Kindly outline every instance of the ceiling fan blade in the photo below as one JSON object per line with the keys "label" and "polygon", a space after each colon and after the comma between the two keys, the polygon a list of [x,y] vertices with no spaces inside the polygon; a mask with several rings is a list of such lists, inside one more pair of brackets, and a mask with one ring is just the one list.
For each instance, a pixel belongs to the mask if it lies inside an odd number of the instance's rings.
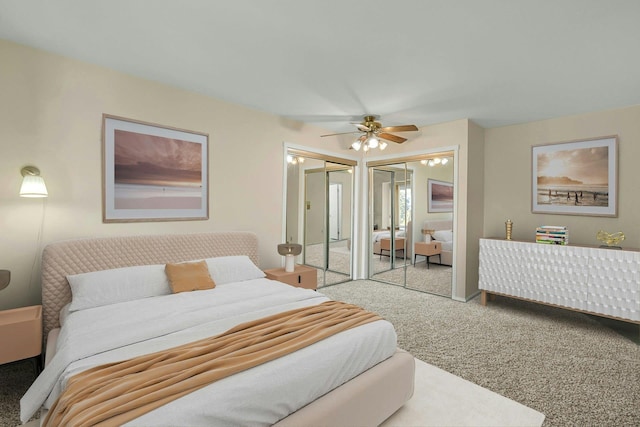
{"label": "ceiling fan blade", "polygon": [[351,132],[336,133],[332,134],[320,135],[320,137],[324,137],[340,135],[353,134],[360,133],[358,132],[353,131]]}
{"label": "ceiling fan blade", "polygon": [[354,123],[354,124],[360,131],[365,132],[370,132],[371,130],[370,128],[360,123]]}
{"label": "ceiling fan blade", "polygon": [[380,128],[381,133],[382,132],[397,132],[414,131],[418,131],[418,128],[414,125],[402,125],[400,126],[393,126]]}
{"label": "ceiling fan blade", "polygon": [[377,134],[378,137],[387,140],[400,144],[406,141],[408,139],[399,136],[387,133],[382,132]]}

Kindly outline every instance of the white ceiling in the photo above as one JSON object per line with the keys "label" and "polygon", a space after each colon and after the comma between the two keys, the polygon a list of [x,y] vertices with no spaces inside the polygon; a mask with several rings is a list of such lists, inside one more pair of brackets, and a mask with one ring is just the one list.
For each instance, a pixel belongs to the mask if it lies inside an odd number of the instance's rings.
{"label": "white ceiling", "polygon": [[468,117],[486,128],[640,104],[640,0],[278,0],[164,0],[144,1],[120,0],[98,1],[72,0],[0,0],[0,38],[39,48],[272,113],[337,131],[353,131],[350,121],[357,120],[367,113],[380,116],[384,125],[414,124],[421,126]]}

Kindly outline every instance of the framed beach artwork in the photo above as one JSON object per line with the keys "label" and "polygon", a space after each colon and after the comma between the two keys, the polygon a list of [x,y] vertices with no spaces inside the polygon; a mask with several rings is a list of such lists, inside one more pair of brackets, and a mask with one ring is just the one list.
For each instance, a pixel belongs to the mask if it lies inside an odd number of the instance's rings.
{"label": "framed beach artwork", "polygon": [[103,114],[103,222],[165,221],[182,220],[208,220],[208,135],[200,133],[132,120]]}
{"label": "framed beach artwork", "polygon": [[453,183],[431,179],[428,179],[428,213],[453,212]]}
{"label": "framed beach artwork", "polygon": [[532,146],[532,213],[538,213],[601,216],[617,217],[617,135],[597,138],[536,146]]}

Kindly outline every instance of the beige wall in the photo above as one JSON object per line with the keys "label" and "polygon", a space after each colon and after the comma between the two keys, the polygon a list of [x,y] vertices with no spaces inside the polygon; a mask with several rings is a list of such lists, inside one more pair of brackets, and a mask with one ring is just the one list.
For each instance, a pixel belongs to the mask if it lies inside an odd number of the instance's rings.
{"label": "beige wall", "polygon": [[[219,230],[249,230],[257,233],[260,244],[260,265],[265,268],[281,265],[281,258],[275,250],[282,236],[283,141],[344,153],[334,140],[317,137],[327,131],[307,125],[296,127],[278,117],[175,88],[0,40],[0,91],[3,95],[0,114],[0,268],[12,270],[11,285],[0,293],[0,309],[32,304],[40,302],[39,255],[43,245],[53,241],[81,237],[214,231]],[[210,194],[210,220],[194,221],[102,224],[101,132],[103,112],[115,115],[209,134]],[[37,166],[46,180],[50,197],[46,199],[28,199],[17,197],[21,181],[20,168],[29,164]],[[44,212],[40,246],[37,240]]]}
{"label": "beige wall", "polygon": [[[504,236],[504,223],[509,217],[514,223],[513,238],[520,240],[535,240],[535,227],[542,225],[565,225],[569,227],[570,242],[574,244],[600,245],[595,236],[598,230],[602,229],[609,232],[623,231],[627,237],[621,246],[640,249],[640,167],[638,161],[640,157],[640,106],[559,118],[485,130],[485,161],[484,236]],[[531,147],[536,145],[605,136],[618,134],[618,218],[563,215],[531,214]]]}

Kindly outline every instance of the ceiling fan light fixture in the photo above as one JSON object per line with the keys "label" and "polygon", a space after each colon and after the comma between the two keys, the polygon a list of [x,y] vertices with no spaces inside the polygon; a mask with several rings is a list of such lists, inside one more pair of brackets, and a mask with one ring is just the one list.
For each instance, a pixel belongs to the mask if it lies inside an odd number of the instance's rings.
{"label": "ceiling fan light fixture", "polygon": [[443,158],[441,162],[442,165],[446,165],[448,162],[448,158]]}
{"label": "ceiling fan light fixture", "polygon": [[436,165],[441,163],[441,159],[437,157],[433,159],[433,163]]}
{"label": "ceiling fan light fixture", "polygon": [[359,151],[362,145],[361,141],[359,140],[357,140],[353,142],[351,146],[355,151]]}
{"label": "ceiling fan light fixture", "polygon": [[365,144],[363,146],[363,151],[365,152],[369,151],[369,147],[370,148],[368,143],[366,141]]}
{"label": "ceiling fan light fixture", "polygon": [[379,140],[374,136],[372,136],[368,138],[367,142],[370,148],[374,148],[378,147],[379,143]]}
{"label": "ceiling fan light fixture", "polygon": [[388,144],[386,142],[382,141],[381,143],[380,141],[379,148],[380,150],[384,150],[387,146]]}

